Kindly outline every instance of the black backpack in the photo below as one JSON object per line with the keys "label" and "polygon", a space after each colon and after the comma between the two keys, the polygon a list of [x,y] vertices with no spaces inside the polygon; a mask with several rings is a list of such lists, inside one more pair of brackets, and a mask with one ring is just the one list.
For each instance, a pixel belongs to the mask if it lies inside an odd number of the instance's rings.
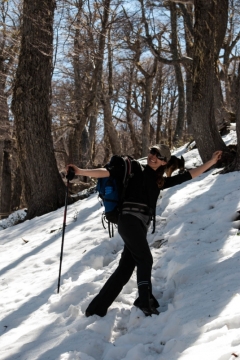
{"label": "black backpack", "polygon": [[[118,156],[118,163],[120,158],[121,159],[124,170],[123,178],[121,180],[111,177],[103,178],[99,178],[97,183],[97,187],[96,189],[99,194],[99,196],[102,200],[103,205],[105,209],[102,215],[102,222],[104,229],[106,224],[108,225],[109,237],[111,238],[114,234],[114,224],[118,224],[118,218],[121,210],[121,206],[123,202],[129,178],[130,178],[134,175],[131,172],[131,162],[133,159],[129,156]],[[116,157],[117,156],[113,156],[110,161],[108,165],[113,164]]]}

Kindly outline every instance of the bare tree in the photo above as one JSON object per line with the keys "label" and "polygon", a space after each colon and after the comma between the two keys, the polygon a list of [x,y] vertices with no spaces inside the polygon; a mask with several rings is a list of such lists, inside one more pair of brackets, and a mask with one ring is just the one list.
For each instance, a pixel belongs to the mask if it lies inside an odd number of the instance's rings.
{"label": "bare tree", "polygon": [[[193,5],[189,4],[185,6],[184,4],[179,4],[182,13],[184,24],[184,33],[186,48],[187,57],[191,59],[193,58],[194,33],[193,29],[194,23],[193,25],[194,19],[194,9]],[[187,131],[189,136],[193,135],[192,134],[192,73],[193,65],[192,61],[188,61],[190,62],[185,63],[186,78],[185,80],[186,84],[185,89],[186,109]]]}
{"label": "bare tree", "polygon": [[238,145],[237,148],[237,152],[235,157],[232,163],[228,166],[221,172],[224,173],[234,171],[240,171],[240,126],[240,63],[239,63],[237,80],[236,83],[236,97],[237,101],[236,118],[236,123],[237,141]]}
{"label": "bare tree", "polygon": [[[175,129],[172,129],[172,133],[171,138],[173,138],[173,144],[182,139],[185,117],[185,94],[184,81],[181,66],[182,65],[186,66],[192,63],[192,59],[182,54],[180,49],[178,37],[178,26],[177,21],[179,8],[176,6],[175,2],[167,1],[163,3],[170,11],[170,28],[169,30],[167,24],[163,25],[161,29],[157,29],[153,24],[151,28],[149,25],[150,20],[145,14],[145,9],[148,5],[147,1],[145,5],[143,0],[140,0],[143,15],[142,17],[145,29],[145,37],[142,37],[154,56],[160,63],[174,67],[176,79],[178,86],[178,113],[177,120],[175,124]],[[161,45],[160,40],[162,36],[166,37],[168,33],[168,46],[156,46],[156,38]]]}
{"label": "bare tree", "polygon": [[111,100],[113,96],[113,60],[112,56],[111,37],[111,27],[109,27],[108,32],[108,44],[107,48],[108,48],[107,77],[107,81],[104,85],[104,79],[102,79],[102,84],[101,100],[103,109],[104,119],[104,127],[106,134],[108,137],[111,148],[113,154],[122,154],[122,149],[121,144],[119,139],[117,131],[114,126],[113,121],[112,111],[111,104]]}
{"label": "bare tree", "polygon": [[[178,88],[178,114],[176,126],[173,138],[173,143],[174,145],[178,144],[178,141],[182,139],[183,135],[184,124],[185,116],[185,93],[183,77],[180,63],[176,63],[174,66]],[[177,9],[175,3],[170,3],[171,21],[171,42],[170,46],[173,56],[173,60],[179,58],[179,49],[177,31],[178,27],[177,22]]]}
{"label": "bare tree", "polygon": [[237,86],[237,103],[236,122],[236,127],[238,144],[236,157],[232,166],[232,169],[238,171],[240,171],[240,132],[240,63],[239,65],[238,71]]}
{"label": "bare tree", "polygon": [[208,2],[200,0],[195,3],[195,14],[194,45],[193,68],[193,124],[194,136],[201,156],[204,162],[210,157],[213,152],[218,149],[227,151],[226,146],[221,137],[218,131],[215,118],[214,95],[214,85],[216,74],[217,61],[225,34],[227,24],[228,10],[228,0],[209,0]]}
{"label": "bare tree", "polygon": [[131,141],[132,139],[133,149],[134,149],[133,154],[135,158],[140,158],[141,156],[141,144],[136,133],[136,131],[134,127],[132,116],[132,95],[133,79],[134,65],[131,65],[129,71],[127,72],[128,78],[128,82],[126,94],[126,119],[130,133]]}
{"label": "bare tree", "polygon": [[[103,79],[104,69],[104,59],[108,34],[110,27],[109,22],[115,20],[109,18],[112,12],[111,5],[111,0],[107,0],[99,1],[95,0],[91,2],[79,0],[74,3],[75,7],[75,14],[69,14],[68,22],[71,30],[69,37],[73,44],[73,51],[68,53],[68,58],[73,67],[73,73],[68,75],[72,78],[71,83],[73,87],[72,101],[74,104],[71,115],[71,122],[68,135],[69,143],[69,157],[70,161],[82,166],[90,165],[93,160],[93,152],[94,146],[93,142],[95,138],[96,124],[100,109],[103,106],[108,117],[106,124],[112,132],[111,135],[112,138],[111,143],[113,147],[117,145],[117,139],[112,136],[116,130],[112,127],[111,107]],[[115,153],[116,148],[113,149]]]}
{"label": "bare tree", "polygon": [[53,20],[55,4],[55,0],[45,0],[41,1],[33,0],[24,0],[23,5],[23,11],[22,36],[19,60],[13,92],[12,109],[15,117],[17,144],[20,162],[20,166],[25,196],[28,208],[28,218],[32,218],[46,213],[55,210],[64,204],[65,192],[65,187],[58,171],[53,146],[53,141],[51,135],[51,118],[50,114],[52,66],[53,36]]}
{"label": "bare tree", "polygon": [[[0,41],[0,105],[1,109],[0,118],[0,192],[0,213],[9,213],[11,208],[11,202],[12,182],[14,172],[14,168],[16,161],[16,157],[12,150],[14,147],[13,128],[12,121],[10,121],[10,115],[8,102],[11,95],[11,87],[15,69],[19,45],[19,16],[12,10],[13,2],[4,2],[2,1],[0,5],[0,24],[1,28]],[[20,11],[21,7],[16,4],[13,5]]]}
{"label": "bare tree", "polygon": [[4,154],[3,158],[2,173],[2,179],[1,192],[2,194],[0,204],[1,214],[5,214],[6,216],[9,214],[11,207],[11,162],[10,158],[11,148],[11,141],[9,140],[5,140],[4,143],[3,154]]}

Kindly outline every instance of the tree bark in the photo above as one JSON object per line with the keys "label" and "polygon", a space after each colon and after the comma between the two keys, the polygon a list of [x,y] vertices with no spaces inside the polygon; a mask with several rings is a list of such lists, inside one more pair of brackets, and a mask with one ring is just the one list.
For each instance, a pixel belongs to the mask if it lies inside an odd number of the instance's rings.
{"label": "tree bark", "polygon": [[13,92],[12,110],[15,117],[17,142],[23,186],[28,209],[28,219],[39,216],[51,211],[55,210],[64,204],[65,194],[65,187],[58,171],[53,146],[53,141],[51,135],[51,118],[49,109],[51,100],[52,57],[53,45],[53,21],[55,4],[55,0],[24,0],[23,7],[22,39],[19,60]]}
{"label": "tree bark", "polygon": [[[174,64],[174,65],[176,80],[178,88],[178,113],[176,126],[175,131],[173,138],[173,144],[176,145],[183,135],[184,122],[185,112],[185,98],[184,83],[182,74],[181,65],[179,64]],[[170,3],[171,17],[171,36],[172,40],[171,43],[171,49],[173,57],[173,60],[179,58],[178,50],[177,27],[177,19],[176,4],[174,3]]]}
{"label": "tree bark", "polygon": [[86,168],[89,166],[89,162],[90,158],[88,155],[89,155],[90,144],[89,139],[89,134],[87,129],[85,125],[81,137],[81,167]]}
{"label": "tree bark", "polygon": [[157,101],[157,119],[156,136],[156,144],[160,143],[161,137],[161,133],[162,117],[162,111],[161,107],[162,99],[162,94],[160,90]]}
{"label": "tree bark", "polygon": [[95,115],[93,115],[89,117],[89,150],[88,157],[90,160],[90,165],[92,168],[93,163],[95,159],[95,146],[96,134],[97,116]]}
{"label": "tree bark", "polygon": [[[193,14],[194,14],[192,5],[187,5],[186,7],[182,4],[180,4],[180,8],[182,9],[184,20],[185,39],[187,56],[190,58],[193,58]],[[188,135],[191,136],[192,134],[192,69],[193,65],[192,62],[190,62],[185,64],[186,76],[186,111],[187,129]]]}
{"label": "tree bark", "polygon": [[[145,92],[145,104],[143,108],[142,115],[142,157],[146,156],[148,154],[150,143],[150,120],[152,108],[153,107],[152,100],[152,90],[153,80],[155,76],[156,71],[156,67],[154,65],[154,69],[152,73],[150,74],[145,73],[145,84],[144,88]],[[155,61],[157,66],[157,61],[155,57],[154,62],[155,64]]]}
{"label": "tree bark", "polygon": [[106,86],[101,78],[101,102],[103,107],[104,119],[105,134],[109,137],[109,143],[110,144],[113,155],[121,155],[122,151],[121,143],[118,136],[118,133],[114,126],[112,119],[111,99],[113,95],[113,62],[112,58],[111,39],[111,27],[108,31],[108,42],[107,46],[108,50],[108,77]]}
{"label": "tree bark", "polygon": [[236,97],[237,101],[236,116],[236,124],[237,142],[238,146],[237,147],[237,152],[235,158],[231,164],[222,171],[222,173],[225,173],[233,171],[240,171],[240,63],[238,69],[238,74],[236,82]]}
{"label": "tree bark", "polygon": [[132,141],[133,149],[133,155],[136,159],[141,157],[141,145],[139,140],[136,134],[133,123],[131,113],[131,98],[132,90],[133,74],[134,68],[132,65],[129,72],[129,77],[127,93],[126,110],[126,118],[128,126],[130,132],[130,136]]}
{"label": "tree bark", "polygon": [[11,141],[6,139],[4,143],[3,156],[2,176],[1,193],[0,213],[6,213],[6,214],[10,213],[11,207],[11,162],[10,158],[11,146]]}
{"label": "tree bark", "polygon": [[223,46],[222,46],[224,50],[223,55],[223,59],[221,65],[221,70],[222,80],[224,80],[225,108],[225,112],[228,114],[227,118],[231,123],[231,118],[235,115],[236,111],[236,95],[236,88],[235,91],[232,91],[232,85],[234,85],[236,78],[235,72],[236,64],[235,66],[237,57],[234,59],[234,63],[231,67],[231,71],[234,76],[229,76],[229,67],[231,63],[233,51],[239,41],[240,37],[240,31],[234,37],[234,32],[235,28],[236,20],[238,16],[238,11],[235,7],[234,1],[232,4],[234,4],[229,12],[229,20],[228,31],[225,37]]}
{"label": "tree bark", "polygon": [[[227,0],[210,0],[206,2],[205,0],[200,0],[195,3],[195,12],[196,20],[195,25],[193,67],[193,125],[194,137],[201,157],[204,162],[208,160],[214,151],[219,150],[228,150],[218,131],[215,119],[214,92],[214,82],[216,74],[216,62],[220,49],[219,44],[223,42],[225,32],[223,30],[216,35],[216,21],[219,21],[219,12],[216,7],[221,6],[221,11],[227,11]],[[223,22],[222,25],[226,29],[227,24]],[[221,5],[224,3],[225,7]]]}
{"label": "tree bark", "polygon": [[237,147],[237,152],[236,157],[234,163],[234,170],[236,171],[240,171],[240,64],[238,69],[237,86],[237,103],[236,120],[236,124],[237,142],[238,146]]}
{"label": "tree bark", "polygon": [[75,118],[76,122],[72,132],[70,136],[70,141],[72,162],[77,165],[83,167],[86,162],[82,153],[84,147],[84,143],[81,147],[81,141],[84,137],[83,133],[85,129],[87,118],[86,114],[84,114],[83,105],[84,94],[83,93],[84,91],[82,83],[83,83],[82,66],[81,59],[83,51],[82,47],[82,43],[80,35],[80,30],[82,10],[83,2],[80,0],[77,4],[78,8],[78,12],[76,17],[74,43],[73,65],[74,77],[74,94],[75,114]]}
{"label": "tree bark", "polygon": [[122,151],[121,149],[121,145],[120,141],[118,137],[118,133],[117,132],[112,121],[112,114],[111,107],[110,98],[108,94],[104,93],[104,88],[103,90],[102,97],[102,101],[104,116],[104,125],[106,133],[108,136],[109,141],[113,155],[121,155]]}
{"label": "tree bark", "polygon": [[142,99],[141,110],[139,110],[138,105],[135,98],[135,107],[131,106],[131,110],[138,116],[142,119],[142,141],[141,158],[147,155],[149,150],[150,142],[150,122],[151,114],[153,106],[152,89],[154,79],[156,75],[158,64],[157,58],[153,59],[149,70],[147,72],[140,63],[140,48],[137,47],[135,48],[136,54],[134,61],[137,68],[142,74],[144,78],[141,81],[141,86],[143,90]]}
{"label": "tree bark", "polygon": [[109,16],[111,0],[103,0],[103,13],[101,16],[101,31],[99,36],[99,40],[97,53],[95,65],[95,68],[93,72],[92,83],[91,85],[92,89],[87,106],[86,105],[85,112],[87,118],[91,115],[96,115],[98,112],[99,104],[99,100],[102,88],[102,81],[103,65],[104,53],[106,42],[107,32],[108,28]]}
{"label": "tree bark", "polygon": [[23,206],[21,199],[22,192],[22,188],[21,173],[19,165],[14,172],[13,186],[11,204],[11,211],[15,211],[19,209],[22,204]]}
{"label": "tree bark", "polygon": [[[6,65],[5,63],[6,59],[3,54],[5,50],[3,44],[1,44],[0,51],[0,106],[1,110],[0,115],[0,174],[4,174],[4,171],[2,167],[3,166],[3,162],[6,161],[6,155],[4,152],[5,142],[11,138],[10,133],[9,110],[7,100],[7,94],[5,93],[6,87],[7,72]],[[1,188],[0,191],[0,198],[5,196],[2,192]],[[3,178],[2,181],[4,181]]]}
{"label": "tree bark", "polygon": [[74,163],[75,165],[80,166],[80,150],[81,132],[84,130],[81,130],[81,126],[80,122],[77,122],[71,130],[69,136],[69,145],[68,143],[69,151],[69,161],[70,163]]}

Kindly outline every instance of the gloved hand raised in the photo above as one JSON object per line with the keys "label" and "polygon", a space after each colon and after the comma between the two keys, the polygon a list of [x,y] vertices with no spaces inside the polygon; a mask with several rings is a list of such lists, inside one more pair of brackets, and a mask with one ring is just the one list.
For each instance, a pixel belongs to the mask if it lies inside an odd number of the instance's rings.
{"label": "gloved hand raised", "polygon": [[69,179],[69,181],[73,180],[73,179],[75,175],[75,171],[73,167],[69,166],[68,169],[68,171],[66,177],[68,181]]}

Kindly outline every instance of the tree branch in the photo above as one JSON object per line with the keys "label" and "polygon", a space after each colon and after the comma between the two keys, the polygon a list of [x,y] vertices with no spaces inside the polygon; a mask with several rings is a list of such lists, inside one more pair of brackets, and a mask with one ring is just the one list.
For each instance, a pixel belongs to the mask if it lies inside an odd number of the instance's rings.
{"label": "tree branch", "polygon": [[194,30],[191,19],[189,15],[189,13],[187,9],[184,5],[183,3],[179,3],[179,6],[181,10],[183,15],[186,22],[187,27],[192,36],[193,38],[194,36]]}
{"label": "tree branch", "polygon": [[158,60],[159,61],[165,64],[171,65],[175,65],[181,63],[185,64],[186,63],[192,63],[192,58],[185,56],[180,57],[182,58],[174,59],[167,59],[162,57],[159,52],[155,47],[152,41],[152,37],[150,36],[146,37],[142,37],[143,41],[148,44],[149,48],[152,53]]}

